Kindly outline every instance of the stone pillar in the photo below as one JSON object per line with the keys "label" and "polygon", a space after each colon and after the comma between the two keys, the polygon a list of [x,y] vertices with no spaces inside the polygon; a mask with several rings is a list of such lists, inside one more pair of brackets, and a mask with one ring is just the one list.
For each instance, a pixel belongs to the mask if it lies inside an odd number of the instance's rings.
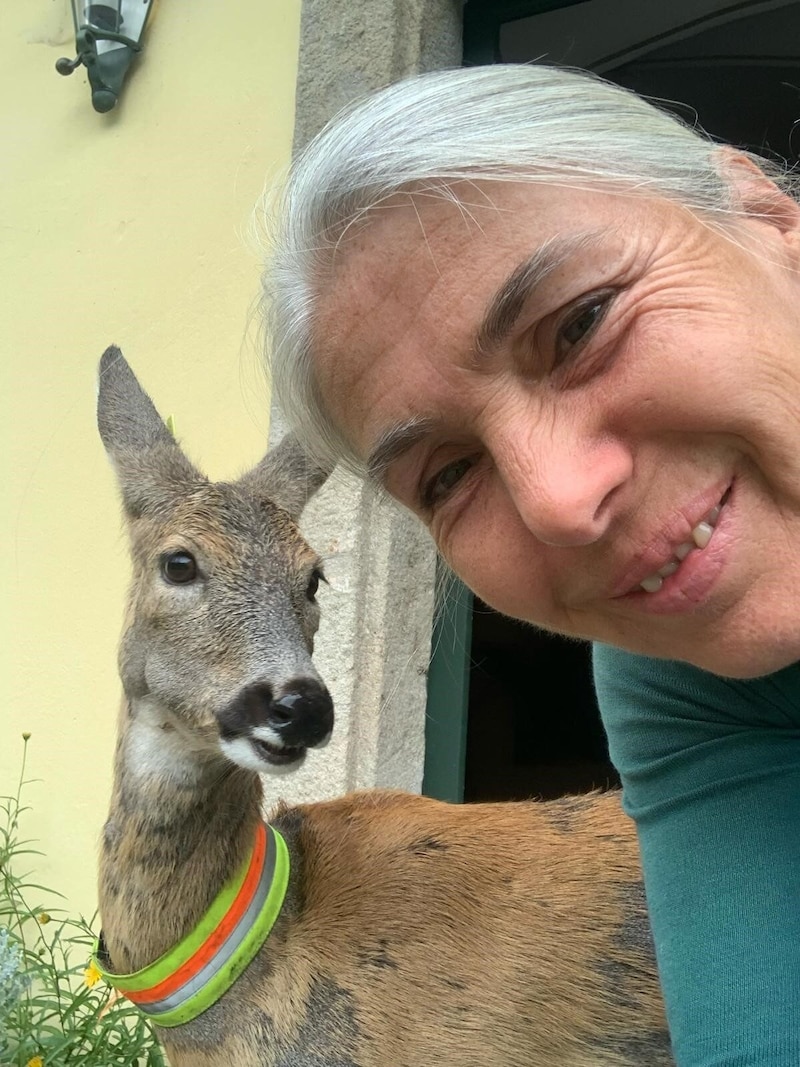
{"label": "stone pillar", "polygon": [[458,0],[303,0],[295,123],[295,150],[301,147],[339,110],[355,98],[418,72],[460,66],[462,59],[462,4]]}
{"label": "stone pillar", "polygon": [[[333,741],[326,751],[311,753],[301,773],[280,781],[280,794],[291,800],[319,799],[351,789],[382,786],[420,792],[423,772],[426,687],[434,603],[435,551],[428,535],[412,517],[353,478],[337,471],[309,506],[303,520],[304,533],[324,559],[330,585],[319,592],[323,618],[314,658],[334,697],[337,718]],[[304,0],[296,104],[295,149],[300,147],[353,98],[417,72],[461,65],[461,0]],[[270,438],[277,439],[284,430],[280,412],[273,409]]]}

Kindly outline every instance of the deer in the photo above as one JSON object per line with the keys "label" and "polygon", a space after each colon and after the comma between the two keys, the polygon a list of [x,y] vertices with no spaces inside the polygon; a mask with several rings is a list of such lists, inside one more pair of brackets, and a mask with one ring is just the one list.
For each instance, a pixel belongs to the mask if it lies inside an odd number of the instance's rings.
{"label": "deer", "polygon": [[150,1018],[173,1067],[638,1067],[668,1067],[672,1060],[649,928],[635,833],[614,791],[545,801],[456,805],[393,790],[368,790],[295,806],[280,801],[281,777],[301,765],[309,749],[325,746],[333,727],[333,700],[311,661],[323,565],[296,525],[305,504],[326,479],[290,435],[236,482],[210,482],[187,458],[119,350],[111,346],[99,367],[98,428],[118,481],[132,561],[132,577],[119,653],[122,688],[110,807],[100,844],[98,966],[108,981]]}

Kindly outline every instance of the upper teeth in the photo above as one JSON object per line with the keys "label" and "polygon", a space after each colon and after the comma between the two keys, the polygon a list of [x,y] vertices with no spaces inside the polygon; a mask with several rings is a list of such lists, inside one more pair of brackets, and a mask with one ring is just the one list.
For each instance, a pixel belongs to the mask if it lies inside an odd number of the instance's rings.
{"label": "upper teeth", "polygon": [[721,510],[721,505],[716,505],[707,516],[692,529],[691,534],[692,540],[679,544],[673,553],[676,558],[670,560],[656,572],[642,581],[640,585],[643,590],[651,593],[656,592],[662,587],[664,579],[675,573],[682,562],[690,552],[696,548],[703,549],[709,544],[713,531]]}

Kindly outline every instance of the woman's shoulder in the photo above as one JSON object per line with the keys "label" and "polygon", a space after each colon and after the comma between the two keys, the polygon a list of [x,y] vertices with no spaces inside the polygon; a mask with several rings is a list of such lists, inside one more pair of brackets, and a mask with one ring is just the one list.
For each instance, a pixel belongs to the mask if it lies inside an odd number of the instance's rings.
{"label": "woman's shoulder", "polygon": [[796,775],[800,766],[800,662],[773,674],[755,679],[726,679],[686,664],[640,656],[598,644],[594,650],[595,684],[611,757],[623,780],[625,808],[643,825],[646,819],[674,809],[685,800],[694,811],[705,800],[713,803],[732,789],[754,788],[765,775],[775,782],[787,774]]}
{"label": "woman's shoulder", "polygon": [[776,727],[800,727],[800,661],[775,673],[752,679],[725,678],[685,663],[642,656],[599,643],[593,646],[594,672],[598,698],[605,713],[631,706],[645,712],[673,717],[723,721],[744,726],[765,725]]}

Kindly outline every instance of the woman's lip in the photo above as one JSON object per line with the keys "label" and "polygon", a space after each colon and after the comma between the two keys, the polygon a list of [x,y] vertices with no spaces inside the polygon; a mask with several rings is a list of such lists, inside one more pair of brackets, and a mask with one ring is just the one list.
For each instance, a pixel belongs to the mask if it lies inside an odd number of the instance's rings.
{"label": "woman's lip", "polygon": [[649,593],[642,589],[632,591],[627,596],[619,598],[618,602],[634,606],[639,612],[656,615],[684,614],[694,611],[709,594],[718,580],[727,559],[731,538],[721,526],[724,518],[720,515],[720,524],[707,548],[693,552],[689,555],[676,573],[665,579],[661,588],[655,592]]}
{"label": "woman's lip", "polygon": [[693,540],[692,532],[721,501],[727,493],[728,498],[714,527],[714,533],[708,546],[690,553],[682,562],[677,572],[664,580],[674,586],[694,556],[708,551],[713,544],[732,493],[732,482],[706,492],[681,511],[680,515],[663,529],[646,550],[638,555],[636,561],[616,584],[610,595],[612,599],[641,595],[652,597],[660,596],[663,590],[649,593],[640,588],[642,581],[655,574],[674,558],[679,547]]}

